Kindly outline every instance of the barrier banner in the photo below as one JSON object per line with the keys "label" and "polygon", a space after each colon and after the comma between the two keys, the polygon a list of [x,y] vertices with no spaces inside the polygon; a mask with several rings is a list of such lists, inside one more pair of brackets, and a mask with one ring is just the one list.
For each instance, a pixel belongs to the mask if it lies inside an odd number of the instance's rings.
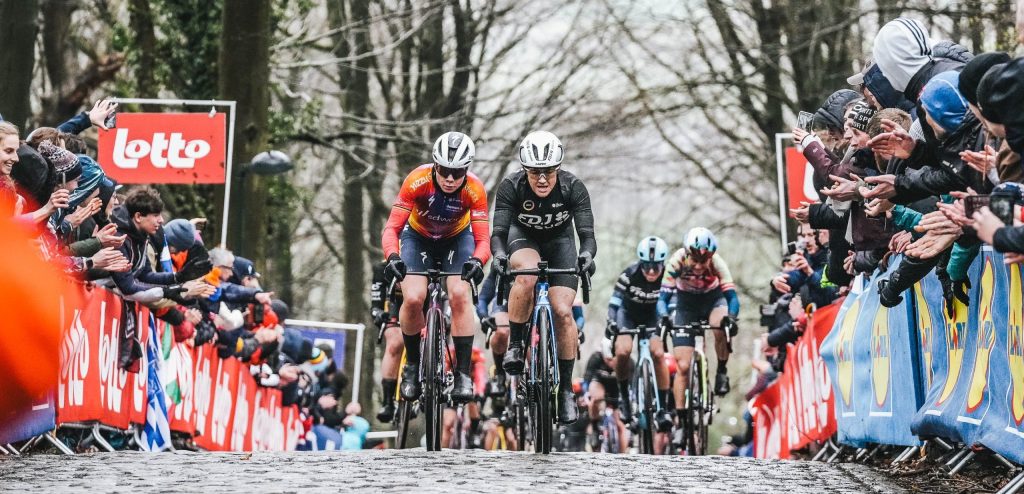
{"label": "barrier banner", "polygon": [[[190,434],[194,434],[196,430],[196,415],[194,389],[196,388],[195,375],[196,364],[195,359],[198,351],[189,346],[185,341],[173,345],[171,350],[172,358],[165,363],[173,364],[173,373],[176,377],[180,400],[177,404],[172,402],[169,411],[170,426],[172,431],[184,432]],[[170,327],[167,331],[173,331]]]}
{"label": "barrier banner", "polygon": [[220,359],[214,354],[215,362],[208,414],[203,435],[196,438],[196,444],[208,450],[221,451],[228,451],[231,447],[231,440],[232,424],[235,413],[236,399],[239,389],[239,373],[240,363],[236,358]]}
{"label": "barrier banner", "polygon": [[[1002,310],[994,311],[996,328],[1006,327],[1005,337],[1002,331],[997,331],[996,347],[991,354],[991,364],[990,385],[992,397],[992,407],[984,419],[982,432],[979,441],[987,447],[1020,464],[1024,462],[1024,328],[1022,324],[1024,307],[1021,265],[1005,266],[1006,278],[1006,326],[1000,326]],[[995,256],[996,260],[993,264],[1002,267],[1001,258]]]}
{"label": "barrier banner", "polygon": [[194,389],[193,393],[194,399],[194,412],[195,436],[197,445],[200,441],[200,437],[208,434],[209,416],[213,401],[214,379],[218,359],[214,345],[203,345],[196,349],[194,354],[195,372]]}
{"label": "barrier banner", "polygon": [[0,429],[0,444],[5,444],[17,442],[29,439],[54,429],[56,425],[56,415],[53,397],[51,392],[47,392],[32,403],[31,409],[8,416],[0,418],[0,424],[4,424]]}
{"label": "barrier banner", "polygon": [[818,350],[821,342],[831,330],[840,307],[839,301],[814,312],[803,335],[794,343],[788,345],[784,371],[775,382],[753,400],[752,408],[755,415],[755,456],[762,458],[788,458],[791,451],[803,448],[813,441],[821,441],[828,438],[835,432],[834,397],[831,384]]}
{"label": "barrier banner", "polygon": [[310,328],[299,326],[289,325],[289,328],[293,328],[299,330],[303,336],[310,339],[315,346],[325,343],[334,350],[333,357],[336,368],[340,369],[344,369],[345,361],[345,356],[346,332],[342,331],[333,331],[316,328]]}
{"label": "barrier banner", "polygon": [[[921,437],[941,437],[957,442],[963,442],[960,432],[952,419],[947,421],[942,417],[949,417],[945,410],[949,403],[948,398],[954,388],[961,367],[964,338],[967,324],[967,306],[956,300],[953,315],[945,310],[941,283],[933,271],[915,286],[915,304],[918,333],[921,343],[921,359],[924,370],[922,380],[926,388],[925,402],[915,415],[911,425],[914,433]],[[969,275],[977,276],[972,268]]]}
{"label": "barrier banner", "polygon": [[853,280],[851,290],[841,305],[832,330],[822,342],[820,349],[820,354],[824,362],[832,384],[835,397],[834,415],[837,425],[837,436],[840,442],[862,446],[853,439],[864,437],[863,425],[858,414],[858,390],[854,383],[857,363],[854,358],[854,346],[862,302],[866,301],[864,275],[859,275]]}
{"label": "barrier banner", "polygon": [[305,425],[300,412],[297,406],[293,405],[285,409],[285,429],[284,450],[290,451],[299,449],[301,443],[305,443],[304,437],[305,433]]}
{"label": "barrier banner", "polygon": [[[918,342],[911,303],[906,292],[901,303],[889,309],[880,304],[877,285],[879,280],[888,278],[899,266],[903,256],[893,256],[885,272],[876,271],[859,296],[859,307],[854,326],[850,328],[852,312],[845,313],[837,338],[843,352],[852,348],[852,370],[834,366],[840,383],[839,394],[850,397],[837,417],[840,442],[859,447],[871,443],[912,446],[922,443],[911,431],[910,420],[924,399],[922,387],[917,384],[920,373]],[[825,360],[835,359],[838,354],[834,345]],[[821,354],[827,355],[824,346]]]}

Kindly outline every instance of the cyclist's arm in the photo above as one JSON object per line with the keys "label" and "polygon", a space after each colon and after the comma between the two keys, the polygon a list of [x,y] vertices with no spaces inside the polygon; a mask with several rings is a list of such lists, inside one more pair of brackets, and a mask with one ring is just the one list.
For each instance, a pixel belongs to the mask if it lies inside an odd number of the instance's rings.
{"label": "cyclist's arm", "polygon": [[679,270],[685,257],[683,249],[678,249],[672,256],[665,265],[665,271],[662,282],[661,290],[656,307],[658,316],[660,317],[668,315],[669,310],[668,306],[676,290],[676,278],[679,274]]}
{"label": "cyclist's arm", "polygon": [[594,220],[590,197],[589,193],[582,181],[576,178],[570,191],[570,200],[573,205],[573,218],[578,238],[580,243],[579,250],[581,255],[585,252],[590,253],[592,258],[596,257],[597,251],[597,246],[594,225]]}
{"label": "cyclist's arm", "polygon": [[613,293],[609,301],[607,319],[612,322],[616,321],[618,311],[622,305],[624,297],[628,290],[629,284],[629,279],[625,272],[620,275],[614,287]]}
{"label": "cyclist's arm", "polygon": [[713,258],[713,262],[719,277],[722,290],[728,306],[728,314],[734,317],[738,316],[740,309],[740,302],[735,289],[735,284],[728,266],[725,260],[717,253]]}
{"label": "cyclist's arm", "polygon": [[470,191],[470,195],[473,201],[470,211],[471,228],[475,243],[475,247],[473,257],[479,259],[481,264],[485,264],[489,259],[490,255],[490,232],[488,220],[488,205],[486,192],[482,183],[474,177],[473,183],[469,184],[472,188]]}
{"label": "cyclist's arm", "polygon": [[578,331],[582,331],[585,325],[583,306],[574,304],[572,307],[572,312]]}
{"label": "cyclist's arm", "polygon": [[512,180],[506,178],[500,183],[496,192],[490,247],[493,256],[500,256],[507,255],[507,239],[515,206],[515,188]]}
{"label": "cyclist's arm", "polygon": [[382,233],[382,244],[385,260],[393,254],[399,254],[399,236],[401,231],[405,226],[415,206],[415,195],[417,190],[424,190],[420,188],[414,188],[413,184],[418,178],[415,172],[407,176],[401,187],[394,203],[388,220]]}

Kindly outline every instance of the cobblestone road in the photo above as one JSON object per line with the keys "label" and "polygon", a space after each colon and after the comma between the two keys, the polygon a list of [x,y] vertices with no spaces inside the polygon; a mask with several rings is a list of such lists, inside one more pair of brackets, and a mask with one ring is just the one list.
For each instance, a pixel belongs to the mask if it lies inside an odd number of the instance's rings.
{"label": "cobblestone road", "polygon": [[72,457],[40,454],[21,458],[0,457],[0,491],[25,493],[108,492],[330,492],[349,491],[372,492],[536,492],[769,492],[774,493],[903,492],[869,467],[850,464],[829,465],[818,462],[780,462],[718,457],[661,457],[558,453],[547,456],[519,453],[491,453],[480,451],[429,453],[420,450],[388,451],[236,454],[182,452],[159,454],[131,452],[89,454]]}

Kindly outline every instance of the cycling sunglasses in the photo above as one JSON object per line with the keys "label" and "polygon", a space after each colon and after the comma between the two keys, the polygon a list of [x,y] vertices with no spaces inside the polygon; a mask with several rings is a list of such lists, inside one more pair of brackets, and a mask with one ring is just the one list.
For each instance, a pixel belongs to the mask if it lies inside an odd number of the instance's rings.
{"label": "cycling sunglasses", "polygon": [[452,168],[435,165],[434,169],[436,174],[441,177],[448,179],[448,178],[458,180],[466,176],[468,172],[468,167],[458,168]]}
{"label": "cycling sunglasses", "polygon": [[640,266],[643,271],[648,272],[660,271],[663,267],[663,263],[659,261],[641,261]]}
{"label": "cycling sunglasses", "polygon": [[553,167],[539,168],[530,168],[524,167],[524,170],[530,175],[534,177],[538,177],[543,176],[550,177],[559,170],[560,166],[551,166]]}

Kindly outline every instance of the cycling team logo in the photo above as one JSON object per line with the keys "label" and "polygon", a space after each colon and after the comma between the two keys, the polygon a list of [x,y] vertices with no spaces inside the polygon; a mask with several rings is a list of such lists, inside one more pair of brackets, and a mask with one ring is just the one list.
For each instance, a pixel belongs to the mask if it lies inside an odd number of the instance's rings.
{"label": "cycling team logo", "polygon": [[837,363],[839,390],[843,401],[844,408],[849,409],[852,405],[852,395],[854,372],[854,362],[853,347],[857,321],[860,310],[860,299],[854,301],[844,315],[840,326],[839,333],[834,349]]}
{"label": "cycling team logo", "polygon": [[995,275],[991,258],[986,258],[980,284],[979,326],[976,356],[966,404],[968,413],[973,413],[983,402],[986,394],[991,353],[995,344],[995,327],[992,310]]}
{"label": "cycling team logo", "polygon": [[890,340],[888,314],[888,308],[880,306],[873,321],[870,343],[870,350],[872,366],[872,380],[875,402],[879,407],[883,407],[888,400],[891,371]]}
{"label": "cycling team logo", "polygon": [[1024,422],[1024,300],[1022,300],[1021,270],[1019,265],[1013,265],[1008,268],[1009,274],[1009,291],[1008,304],[1009,308],[1007,349],[1012,387],[1010,395],[1011,402],[1008,407],[1012,415],[1016,427],[1019,428]]}
{"label": "cycling team logo", "polygon": [[945,342],[947,349],[948,367],[943,388],[935,405],[940,407],[952,394],[958,381],[962,368],[964,349],[966,342],[968,307],[954,296],[954,308],[952,313],[947,313],[947,329]]}
{"label": "cycling team logo", "polygon": [[522,205],[524,211],[531,211],[536,208],[535,207],[535,203],[531,200],[525,200]]}
{"label": "cycling team logo", "polygon": [[932,369],[934,332],[930,310],[924,295],[924,288],[921,283],[917,283],[914,288],[917,309],[917,318],[920,348],[923,365],[923,374],[925,378],[925,388],[930,389],[933,378],[933,373]]}

